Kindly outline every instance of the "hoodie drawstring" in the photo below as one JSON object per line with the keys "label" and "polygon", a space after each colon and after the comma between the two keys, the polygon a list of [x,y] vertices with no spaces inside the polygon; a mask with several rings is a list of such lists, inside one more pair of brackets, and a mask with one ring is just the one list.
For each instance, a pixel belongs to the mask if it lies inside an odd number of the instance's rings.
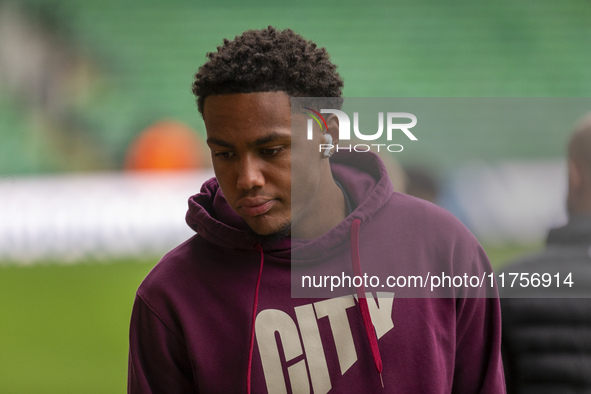
{"label": "hoodie drawstring", "polygon": [[[382,374],[383,366],[377,340],[377,336],[371,318],[363,284],[356,289],[360,309],[365,330],[368,338],[376,369],[379,375],[381,386],[384,387]],[[259,292],[261,279],[264,263],[264,254],[262,246],[256,243],[255,248],[260,252],[260,266],[255,289],[252,317],[247,373],[247,393],[251,394],[251,385],[252,363],[254,347],[256,317],[257,313]],[[361,222],[359,218],[354,218],[351,225],[350,246],[354,275],[362,276],[361,269],[359,249],[359,233]]]}
{"label": "hoodie drawstring", "polygon": [[[365,329],[370,345],[371,350],[376,368],[379,375],[382,388],[384,387],[382,374],[383,368],[381,357],[377,341],[377,336],[371,318],[363,284],[356,288],[360,310]],[[359,232],[361,223],[361,219],[355,218],[351,224],[350,247],[351,251],[352,263],[354,274],[360,277],[362,276],[361,270],[359,248]]]}
{"label": "hoodie drawstring", "polygon": [[249,354],[247,370],[247,393],[250,394],[251,392],[251,383],[252,363],[254,347],[255,332],[256,316],[257,315],[258,299],[260,285],[264,262],[264,254],[263,249],[261,245],[257,243],[254,247],[260,252],[260,265],[255,291],[254,297],[252,318],[251,327],[251,333],[249,349]]}

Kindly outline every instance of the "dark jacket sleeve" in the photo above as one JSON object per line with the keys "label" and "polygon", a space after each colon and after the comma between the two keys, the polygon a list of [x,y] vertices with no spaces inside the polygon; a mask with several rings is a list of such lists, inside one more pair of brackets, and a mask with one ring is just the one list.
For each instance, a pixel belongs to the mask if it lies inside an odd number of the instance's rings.
{"label": "dark jacket sleeve", "polygon": [[130,338],[128,372],[128,394],[161,393],[197,393],[192,377],[191,365],[183,339],[172,331],[145,302],[138,294],[134,303],[130,327]]}

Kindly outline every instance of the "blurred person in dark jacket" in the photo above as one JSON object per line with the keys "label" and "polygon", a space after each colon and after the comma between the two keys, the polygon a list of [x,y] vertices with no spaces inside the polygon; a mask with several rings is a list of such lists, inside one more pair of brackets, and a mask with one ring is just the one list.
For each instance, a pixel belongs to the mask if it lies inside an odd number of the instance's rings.
{"label": "blurred person in dark jacket", "polygon": [[504,270],[505,285],[500,289],[503,321],[503,351],[508,393],[591,393],[591,113],[577,125],[568,146],[568,194],[567,198],[568,222],[564,227],[552,229],[549,233],[545,250],[509,265]]}

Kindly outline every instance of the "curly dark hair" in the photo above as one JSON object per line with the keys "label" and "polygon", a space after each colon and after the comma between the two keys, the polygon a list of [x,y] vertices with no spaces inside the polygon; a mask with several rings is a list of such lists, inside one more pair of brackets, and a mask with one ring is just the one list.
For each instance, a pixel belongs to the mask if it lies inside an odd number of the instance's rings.
{"label": "curly dark hair", "polygon": [[325,48],[318,48],[314,42],[305,39],[290,29],[278,30],[271,26],[261,30],[248,30],[231,41],[224,39],[223,45],[217,47],[217,51],[206,54],[209,60],[199,68],[192,86],[192,92],[197,98],[197,106],[202,116],[205,99],[209,96],[223,94],[283,91],[292,97],[333,97],[338,99],[331,100],[332,108],[340,108],[342,104],[342,93],[343,81],[336,70],[337,66],[332,63]]}

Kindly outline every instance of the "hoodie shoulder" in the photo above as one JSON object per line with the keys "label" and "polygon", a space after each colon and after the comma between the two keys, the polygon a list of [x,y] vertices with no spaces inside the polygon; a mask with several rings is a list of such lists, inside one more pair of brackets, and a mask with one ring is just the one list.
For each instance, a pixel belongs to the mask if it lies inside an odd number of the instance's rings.
{"label": "hoodie shoulder", "polygon": [[171,288],[170,283],[177,282],[186,276],[189,272],[194,271],[193,265],[198,264],[196,258],[198,254],[200,240],[198,234],[190,238],[164,255],[143,280],[137,292],[139,297],[151,299],[162,296]]}
{"label": "hoodie shoulder", "polygon": [[455,216],[447,210],[431,202],[412,196],[401,193],[395,192],[384,208],[375,215],[383,214],[392,227],[397,228],[399,233],[403,233],[409,242],[440,248],[444,250],[456,248],[461,245],[475,254],[477,249],[482,249],[474,234]]}

